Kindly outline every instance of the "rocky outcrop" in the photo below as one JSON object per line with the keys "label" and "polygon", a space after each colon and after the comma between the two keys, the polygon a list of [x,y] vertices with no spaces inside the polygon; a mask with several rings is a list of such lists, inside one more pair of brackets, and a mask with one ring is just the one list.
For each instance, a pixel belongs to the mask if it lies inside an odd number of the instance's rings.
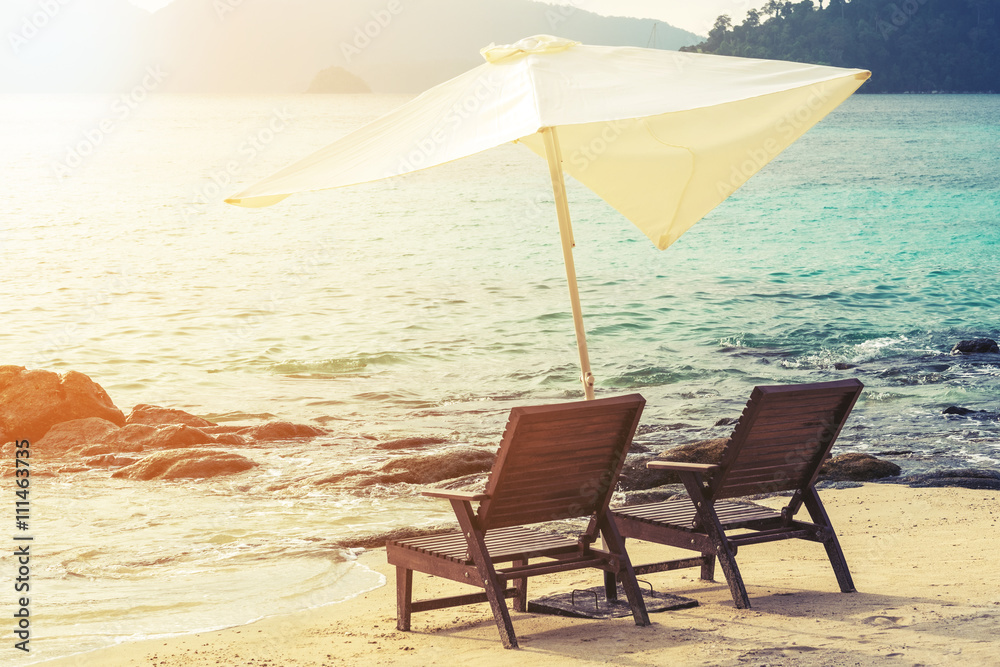
{"label": "rocky outcrop", "polygon": [[70,371],[62,375],[43,370],[28,370],[20,366],[0,366],[0,442],[17,439],[39,440],[56,424],[68,421],[93,417],[101,418],[119,426],[125,425],[125,416],[113,403],[103,388],[81,372]]}
{"label": "rocky outcrop", "polygon": [[180,424],[175,424],[157,428],[143,443],[144,450],[155,449],[168,449],[189,448],[199,445],[216,443],[216,440],[211,436],[196,428]]}
{"label": "rocky outcrop", "polygon": [[132,464],[121,468],[112,474],[112,478],[121,478],[137,480],[161,479],[165,480],[180,479],[203,479],[235,474],[257,467],[257,463],[245,457],[232,453],[214,450],[171,450],[152,454]]}
{"label": "rocky outcrop", "polygon": [[655,459],[688,463],[716,464],[721,460],[722,452],[729,439],[721,438],[695,442],[670,449],[656,456],[648,455],[628,456],[619,479],[618,488],[623,491],[636,491],[652,489],[664,485],[681,483],[679,477],[673,472],[649,470],[645,465],[650,461]]}
{"label": "rocky outcrop", "polygon": [[1000,419],[1000,413],[983,410],[976,410],[959,406],[950,406],[943,410],[941,414],[948,415],[952,415],[965,417],[972,419],[987,421]]}
{"label": "rocky outcrop", "polygon": [[315,437],[327,434],[325,430],[311,426],[278,421],[240,429],[239,434],[256,441],[275,441]]}
{"label": "rocky outcrop", "polygon": [[381,442],[375,445],[375,449],[386,450],[394,450],[419,448],[431,445],[445,444],[448,441],[444,438],[432,437],[411,437]]}
{"label": "rocky outcrop", "polygon": [[370,93],[371,89],[365,81],[341,67],[332,66],[317,73],[305,93],[326,93],[347,94]]}
{"label": "rocky outcrop", "polygon": [[117,431],[121,430],[119,426],[105,419],[94,417],[74,420],[58,423],[51,427],[45,435],[34,443],[33,449],[38,455],[46,458],[58,456],[72,449],[97,443],[103,443],[111,439]]}
{"label": "rocky outcrop", "polygon": [[907,484],[912,487],[957,487],[973,489],[1000,490],[1000,471],[987,469],[974,469],[957,469],[912,475],[901,477],[894,481]]}
{"label": "rocky outcrop", "polygon": [[[125,424],[121,425],[99,417],[90,417],[59,422],[48,429],[46,435],[33,442],[33,449],[41,458],[56,458],[69,455],[83,458],[88,461],[96,461],[99,456],[101,461],[112,461],[114,456],[159,450],[191,449],[204,445],[226,445],[240,448],[251,442],[266,442],[316,437],[327,432],[312,426],[282,422],[271,422],[251,427],[228,427],[224,429],[184,411],[141,404],[133,410]],[[209,424],[203,430],[184,422]],[[217,435],[205,432],[207,430],[219,431]],[[239,432],[230,432],[234,428],[239,428]]]}
{"label": "rocky outcrop", "polygon": [[110,436],[103,444],[109,447],[108,452],[140,452],[147,448],[147,444],[156,437],[157,430],[155,426],[140,424],[129,424]]}
{"label": "rocky outcrop", "polygon": [[820,479],[835,481],[872,481],[900,475],[901,471],[900,467],[892,462],[886,461],[864,453],[851,452],[838,455],[829,459],[820,468]]}
{"label": "rocky outcrop", "polygon": [[316,484],[344,484],[356,487],[367,487],[379,484],[402,484],[427,485],[442,481],[490,471],[496,456],[494,451],[473,447],[456,447],[444,451],[406,456],[395,458],[383,464],[375,472],[353,471],[346,473],[339,473],[317,480]]}
{"label": "rocky outcrop", "polygon": [[954,345],[951,351],[951,355],[984,354],[1000,354],[1000,347],[996,341],[988,338],[978,338],[976,339],[964,340],[959,342]]}
{"label": "rocky outcrop", "polygon": [[248,443],[248,439],[236,433],[220,433],[212,437],[220,444],[240,447],[244,446]]}
{"label": "rocky outcrop", "polygon": [[170,424],[180,424],[198,428],[218,426],[215,423],[182,410],[146,404],[139,404],[134,407],[126,419],[127,424],[163,425]]}
{"label": "rocky outcrop", "polygon": [[[618,490],[629,492],[628,504],[645,501],[650,503],[658,497],[672,494],[672,489],[656,490],[660,487],[681,483],[676,473],[650,470],[645,465],[652,460],[666,460],[686,463],[719,464],[728,439],[723,438],[696,442],[668,450],[657,456],[643,455],[629,455],[619,480]],[[829,459],[821,468],[819,479],[838,481],[871,481],[900,475],[901,470],[899,466],[891,462],[863,453],[845,453]]]}
{"label": "rocky outcrop", "polygon": [[47,434],[34,445],[34,449],[43,457],[53,457],[68,454],[83,456],[94,456],[108,454],[130,453],[152,450],[189,448],[200,445],[218,443],[214,437],[198,429],[181,424],[173,424],[157,427],[144,424],[131,424],[121,427],[100,418],[88,418],[63,422],[52,427]]}

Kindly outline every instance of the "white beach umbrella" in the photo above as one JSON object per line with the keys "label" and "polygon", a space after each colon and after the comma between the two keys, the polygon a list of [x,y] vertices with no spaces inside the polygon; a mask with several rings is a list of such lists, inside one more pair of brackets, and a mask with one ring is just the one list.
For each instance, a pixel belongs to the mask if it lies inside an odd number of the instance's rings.
{"label": "white beach umbrella", "polygon": [[660,250],[667,247],[789,145],[853,93],[871,74],[863,70],[628,47],[589,46],[542,34],[507,46],[490,46],[481,51],[487,62],[422,94],[393,111],[226,200],[232,204],[251,207],[269,206],[296,192],[328,189],[379,180],[450,162],[510,142],[521,143],[548,161],[554,192],[586,396],[593,398],[593,385],[572,256],[573,240],[563,174],[569,173],[632,221]]}

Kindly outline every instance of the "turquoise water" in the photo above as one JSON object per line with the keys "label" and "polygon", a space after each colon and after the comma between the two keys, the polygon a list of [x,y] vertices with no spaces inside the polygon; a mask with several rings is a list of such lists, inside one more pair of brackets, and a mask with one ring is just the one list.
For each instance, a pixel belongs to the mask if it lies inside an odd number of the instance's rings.
{"label": "turquoise water", "polygon": [[[40,607],[51,655],[144,634],[237,623],[273,612],[251,574],[287,555],[307,574],[282,603],[282,610],[329,603],[376,584],[351,568],[347,542],[398,527],[446,519],[445,509],[415,495],[421,481],[375,476],[363,484],[330,484],[331,476],[375,472],[389,460],[465,456],[458,446],[491,449],[511,405],[579,398],[577,359],[546,164],[520,146],[510,145],[455,163],[388,182],[295,197],[257,212],[224,205],[221,199],[404,101],[395,96],[153,97],[123,115],[112,97],[0,97],[5,124],[0,162],[8,195],[0,235],[7,271],[0,288],[0,363],[87,373],[126,411],[141,401],[181,408],[221,421],[252,423],[267,416],[323,425],[331,434],[315,441],[242,451],[263,466],[236,478],[194,483],[112,482],[107,470],[63,474],[51,482],[40,516],[47,592],[74,612]],[[666,251],[657,251],[633,226],[579,184],[568,184],[581,295],[598,395],[639,391],[648,399],[642,442],[661,446],[727,434],[718,419],[737,416],[753,385],[859,377],[868,387],[840,441],[841,448],[879,453],[911,472],[959,466],[996,466],[1000,457],[1000,357],[950,357],[952,344],[972,337],[1000,338],[1000,98],[993,96],[857,96],[849,100]],[[60,515],[66,505],[97,515],[129,506],[129,529]],[[412,435],[437,440],[419,452],[376,449],[376,443]],[[193,588],[224,601],[206,608],[182,593]],[[941,415],[950,404],[988,412],[965,417]],[[142,595],[153,601],[128,610],[119,601]],[[81,607],[106,625],[77,623]],[[220,516],[229,501],[246,511]],[[301,536],[289,553],[288,532]],[[146,621],[126,633],[137,613]]]}

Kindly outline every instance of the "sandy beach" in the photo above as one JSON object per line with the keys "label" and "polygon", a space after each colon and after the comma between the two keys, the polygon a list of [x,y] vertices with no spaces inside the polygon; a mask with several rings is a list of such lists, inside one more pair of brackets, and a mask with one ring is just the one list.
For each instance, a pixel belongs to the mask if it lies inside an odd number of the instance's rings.
{"label": "sandy beach", "polygon": [[[932,665],[995,665],[1000,651],[1000,578],[996,554],[1000,493],[954,488],[916,489],[894,484],[867,484],[859,487],[821,491],[849,562],[859,592],[840,594],[821,545],[797,541],[744,547],[738,557],[753,607],[748,610],[735,610],[724,580],[701,582],[695,569],[647,576],[656,590],[697,599],[698,607],[651,614],[651,627],[636,627],[630,618],[597,621],[513,612],[514,624],[522,649],[505,652],[486,604],[416,614],[411,633],[395,630],[394,575],[381,548],[361,555],[362,564],[385,575],[386,585],[347,602],[225,630],[131,643],[87,654],[41,663],[47,665],[353,665],[358,664],[449,665],[542,664],[689,665]],[[584,571],[534,579],[529,584],[529,598],[597,585],[600,575]],[[468,588],[416,575],[417,597]],[[662,555],[664,547],[630,540],[629,551],[634,563],[648,562]],[[779,507],[782,499],[771,498],[761,504]]]}

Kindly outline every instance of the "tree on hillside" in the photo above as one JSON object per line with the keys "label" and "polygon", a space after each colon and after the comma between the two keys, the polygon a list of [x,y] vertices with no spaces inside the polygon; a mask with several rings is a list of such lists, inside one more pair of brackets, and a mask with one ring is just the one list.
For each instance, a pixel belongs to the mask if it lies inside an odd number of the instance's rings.
{"label": "tree on hillside", "polygon": [[993,0],[832,0],[818,6],[811,0],[796,2],[769,0],[758,10],[750,10],[742,24],[736,26],[728,15],[719,17],[705,42],[682,50],[863,68],[873,70],[873,80],[860,90],[867,92],[1000,92],[1000,2]]}

